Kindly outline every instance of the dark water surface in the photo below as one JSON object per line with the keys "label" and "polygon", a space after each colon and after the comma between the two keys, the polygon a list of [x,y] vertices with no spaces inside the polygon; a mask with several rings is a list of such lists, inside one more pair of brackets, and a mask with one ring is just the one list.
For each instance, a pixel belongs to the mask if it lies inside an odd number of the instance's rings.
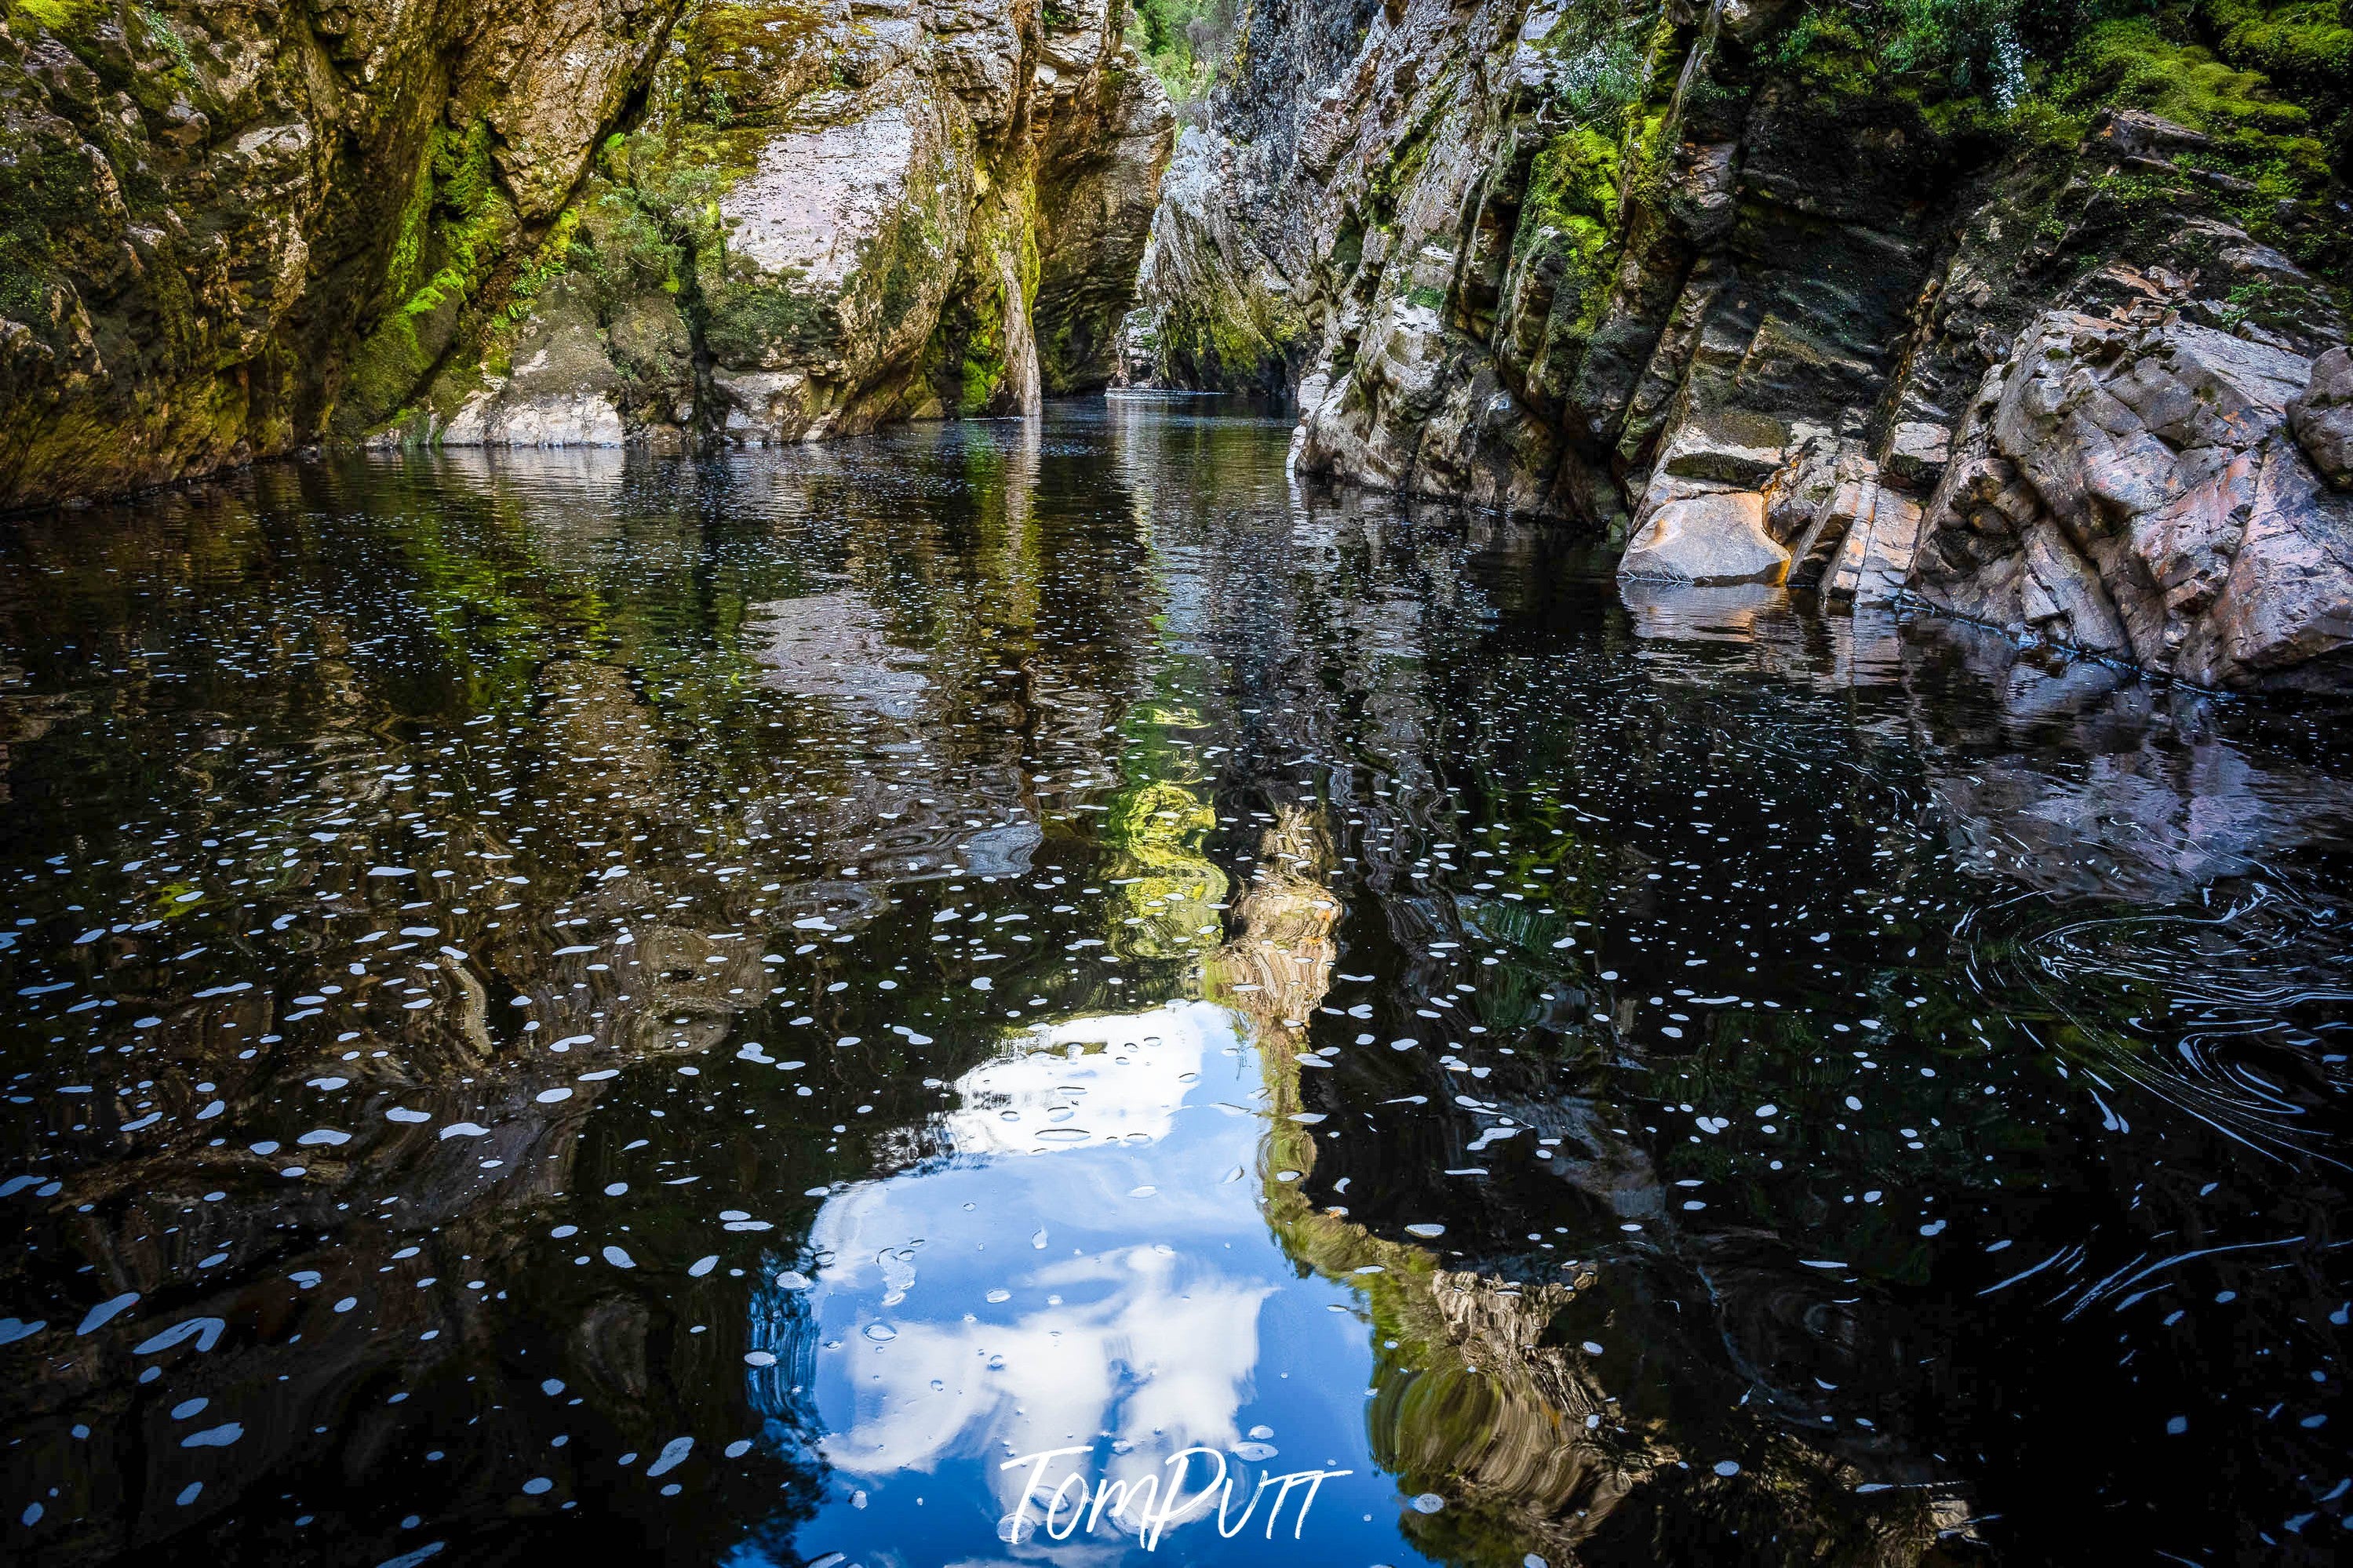
{"label": "dark water surface", "polygon": [[[0,524],[0,1554],[21,1563],[645,1561],[708,1563],[2337,1562],[2353,1485],[2344,1377],[2353,762],[2336,718],[2221,702],[2018,655],[1968,627],[1802,616],[1776,591],[1623,595],[1576,539],[1288,485],[1282,427],[1129,399],[1024,426],[973,425],[701,466],[600,454],[290,464],[178,494]],[[1153,1521],[1227,1475],[1226,1512]]]}

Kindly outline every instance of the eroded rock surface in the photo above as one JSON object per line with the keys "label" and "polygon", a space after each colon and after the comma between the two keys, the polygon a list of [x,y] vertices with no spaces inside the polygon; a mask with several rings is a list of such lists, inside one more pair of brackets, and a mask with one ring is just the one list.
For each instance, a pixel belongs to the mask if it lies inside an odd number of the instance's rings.
{"label": "eroded rock surface", "polygon": [[2031,322],[1971,411],[1959,438],[1964,458],[1932,502],[1914,584],[1928,604],[2211,686],[2323,682],[2341,674],[2340,651],[2353,644],[2353,500],[2330,489],[2288,428],[2287,409],[2316,379],[2314,362],[2279,346],[2242,339],[2149,308],[2145,323],[2055,310]]}
{"label": "eroded rock surface", "polygon": [[1046,5],[963,0],[581,0],[230,7],[164,0],[154,5],[11,5],[0,38],[0,507],[70,498],[207,470],[325,437],[497,445],[649,444],[666,448],[856,431],[898,416],[1028,411],[1043,393],[1107,381],[1173,128],[1164,94],[1123,39],[1119,0]]}
{"label": "eroded rock surface", "polygon": [[[1141,282],[1151,321],[1134,334],[1143,375],[1172,384],[1290,389],[1299,402],[1294,465],[1303,473],[1591,525],[1625,542],[1624,574],[1710,583],[1785,575],[1838,608],[1913,599],[2189,679],[2238,687],[2333,681],[2343,633],[2338,500],[2353,435],[2353,385],[2332,277],[2348,247],[2342,184],[2302,133],[2337,100],[2295,78],[2221,72],[2241,44],[2199,24],[2179,43],[2132,22],[2056,25],[1975,57],[1957,33],[1927,45],[1886,13],[1778,0],[1593,5],[1567,0],[1391,0],[1384,5],[1263,7],[1172,165]],[[1997,436],[1987,399],[2042,383],[2015,366],[2062,317],[2101,337],[2099,385],[2113,374],[2151,377]],[[2188,397],[2222,396],[2242,412],[2229,429],[2175,427],[2153,403],[2165,378]],[[2250,159],[2263,137],[2299,173],[2263,198]],[[2234,82],[2229,102],[2161,94],[2169,73]],[[2087,500],[2078,469],[2118,468],[2132,495]],[[2000,47],[2076,75],[2005,78]],[[2211,119],[2202,130],[2146,108],[2150,99]],[[2208,483],[2241,458],[2233,500]],[[2168,344],[2126,349],[2169,319]],[[2147,405],[2134,431],[2108,415]]]}

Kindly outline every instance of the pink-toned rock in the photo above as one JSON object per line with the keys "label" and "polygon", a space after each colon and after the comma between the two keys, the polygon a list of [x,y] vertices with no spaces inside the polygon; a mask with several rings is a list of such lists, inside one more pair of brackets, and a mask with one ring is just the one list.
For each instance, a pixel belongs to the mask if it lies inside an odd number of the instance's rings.
{"label": "pink-toned rock", "polygon": [[2306,390],[2289,405],[2288,417],[2296,439],[2316,468],[2331,486],[2339,490],[2353,489],[2353,353],[2340,345],[2316,359]]}
{"label": "pink-toned rock", "polygon": [[2340,347],[2312,362],[2282,347],[2168,316],[2126,321],[2052,310],[2020,334],[2006,369],[1962,429],[1950,478],[1931,501],[1910,586],[1928,604],[2207,685],[2242,689],[2337,683],[2353,637],[2353,499],[2330,488],[2353,443],[2353,360]]}

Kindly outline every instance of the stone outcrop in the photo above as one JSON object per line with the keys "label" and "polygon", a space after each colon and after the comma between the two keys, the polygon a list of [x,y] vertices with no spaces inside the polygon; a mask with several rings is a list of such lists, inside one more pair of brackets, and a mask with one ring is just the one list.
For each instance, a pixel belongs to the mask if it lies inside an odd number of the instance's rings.
{"label": "stone outcrop", "polygon": [[639,442],[681,450],[722,439],[797,438],[867,428],[892,417],[1031,411],[1041,394],[1107,381],[1173,126],[1164,94],[1122,38],[1123,0],[565,0],[353,5],[333,0],[243,7],[160,2],[10,6],[0,43],[0,508],[178,478],[330,437],[529,445]]}
{"label": "stone outcrop", "polygon": [[[2243,687],[2334,682],[2344,638],[2342,509],[2353,396],[2334,290],[2286,253],[2334,268],[2353,243],[2338,177],[2295,132],[2309,119],[2254,75],[2231,79],[2244,100],[2183,100],[2222,128],[2200,131],[2134,104],[2167,69],[2214,71],[2210,52],[2121,22],[2082,30],[2074,97],[2031,104],[2024,77],[1974,96],[1957,84],[2012,68],[1964,54],[1943,76],[1902,63],[1964,44],[1854,31],[1903,26],[1782,1],[1390,0],[1376,7],[1259,5],[1208,116],[1180,141],[1142,275],[1153,375],[1169,384],[1291,389],[1299,405],[1293,463],[1302,473],[1595,526],[1623,545],[1623,575],[1705,584],[1781,580],[1836,608],[1909,599],[2202,683]],[[2060,373],[2020,368],[2060,319],[2077,322],[2084,387],[2125,376],[2140,393],[2087,391],[2033,430],[1993,418],[2009,388]],[[2183,396],[2229,395],[2242,414],[2227,430],[2167,424],[2155,380],[2178,374]],[[2131,469],[2132,499],[2089,500],[2060,473],[2103,463]],[[2303,172],[2257,200],[2254,124],[2285,128],[2263,145]],[[2109,405],[2147,407],[2137,447]],[[2242,494],[2219,498],[2208,480],[2234,462]]]}
{"label": "stone outcrop", "polygon": [[1619,567],[1622,575],[1711,584],[1783,581],[1791,557],[1766,531],[1764,498],[1756,491],[1704,492],[1671,501],[1657,508],[1629,545]]}
{"label": "stone outcrop", "polygon": [[[2036,319],[1986,382],[1959,434],[1959,457],[1931,501],[1914,584],[1929,605],[2214,687],[2323,683],[2343,678],[2342,650],[2353,645],[2353,499],[2331,490],[2288,428],[2287,407],[2327,374],[2288,349],[2195,324],[2153,302],[2136,321],[2058,310]],[[2329,416],[2327,386],[2299,405],[2306,428],[2319,428]]]}
{"label": "stone outcrop", "polygon": [[2288,406],[2289,422],[2306,456],[2332,487],[2339,490],[2353,489],[2353,354],[2342,346],[2327,351],[2315,362],[2306,390]]}

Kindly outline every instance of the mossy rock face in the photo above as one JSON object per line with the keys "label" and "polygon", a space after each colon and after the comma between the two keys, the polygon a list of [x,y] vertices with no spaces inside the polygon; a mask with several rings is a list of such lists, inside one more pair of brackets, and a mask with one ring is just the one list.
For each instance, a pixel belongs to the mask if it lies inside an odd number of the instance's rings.
{"label": "mossy rock face", "polygon": [[[1109,9],[1041,12],[965,0],[865,8],[846,0],[635,0],[628,5],[318,6],[296,16],[179,0],[6,0],[0,38],[0,508],[174,478],[320,438],[495,439],[500,429],[561,433],[522,407],[547,405],[549,366],[575,378],[570,405],[604,439],[608,405],[624,437],[685,446],[718,434],[789,439],[917,414],[1035,406],[1037,298],[1050,286],[1050,336],[1066,385],[1107,377],[1106,342],[1126,307],[1167,141],[1166,99],[1113,37]],[[966,308],[938,343],[942,303],[961,289]]]}
{"label": "mossy rock face", "polygon": [[466,335],[476,300],[546,233],[604,125],[642,87],[658,44],[691,0],[618,7],[552,7],[500,0],[466,7],[322,7],[314,15],[176,0],[7,0],[0,58],[0,507],[122,489],[273,453],[333,431],[357,431],[397,407]]}
{"label": "mossy rock face", "polygon": [[851,384],[886,364],[911,363],[931,333],[972,226],[978,159],[969,124],[917,80],[905,79],[859,102],[855,113],[836,110],[830,122],[772,133],[758,148],[752,169],[716,197],[724,233],[723,252],[700,263],[713,360],[727,368],[771,370],[795,364],[829,380]]}
{"label": "mossy rock face", "polygon": [[[2148,16],[1930,0],[1744,0],[1714,8],[1535,0],[1517,6],[1386,6],[1346,47],[1319,52],[1317,20],[1258,12],[1226,68],[1260,90],[1269,58],[1292,73],[1273,103],[1212,94],[1207,125],[1185,132],[1144,271],[1159,375],[1180,384],[1295,388],[1305,406],[1293,451],[1302,468],[1422,494],[1488,500],[1616,528],[1632,519],[1678,437],[1719,415],[1754,414],[1787,433],[1752,456],[1779,463],[1885,462],[1905,486],[1933,486],[1969,392],[2027,318],[2086,279],[2181,252],[2180,235],[2218,235],[2212,264],[2165,275],[2244,329],[2306,338],[2332,313],[2314,300],[2353,279],[2343,174],[2353,84],[2342,8],[2332,0],[2197,0]],[[2182,144],[2126,155],[2105,130],[2129,110],[2186,126]]]}
{"label": "mossy rock face", "polygon": [[[601,148],[567,266],[590,279],[607,352],[619,375],[618,408],[630,438],[684,443],[791,440],[856,432],[902,416],[1021,413],[1038,406],[1041,336],[1055,345],[1061,385],[1100,384],[1111,375],[1106,342],[1128,301],[1167,138],[1165,101],[1117,65],[1102,69],[1103,16],[1041,19],[949,5],[876,22],[838,0],[712,2],[691,14],[649,89],[646,121]],[[480,362],[443,381],[516,396],[499,358],[516,352],[511,328],[478,334]],[[1026,99],[1014,87],[1033,50],[1087,68]],[[1036,315],[1050,265],[1060,268],[1046,321]]]}

